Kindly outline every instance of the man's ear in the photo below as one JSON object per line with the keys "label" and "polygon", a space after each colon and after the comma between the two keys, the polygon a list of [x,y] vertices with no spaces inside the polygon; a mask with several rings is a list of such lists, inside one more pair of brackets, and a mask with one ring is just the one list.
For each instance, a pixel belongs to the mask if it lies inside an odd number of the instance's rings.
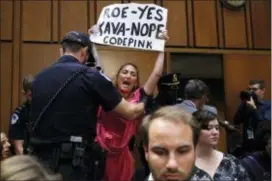
{"label": "man's ear", "polygon": [[81,57],[86,57],[88,54],[87,50],[88,52],[88,47],[85,47],[81,49],[80,54]]}
{"label": "man's ear", "polygon": [[63,56],[64,53],[63,48],[60,48],[59,52],[60,50],[60,56]]}

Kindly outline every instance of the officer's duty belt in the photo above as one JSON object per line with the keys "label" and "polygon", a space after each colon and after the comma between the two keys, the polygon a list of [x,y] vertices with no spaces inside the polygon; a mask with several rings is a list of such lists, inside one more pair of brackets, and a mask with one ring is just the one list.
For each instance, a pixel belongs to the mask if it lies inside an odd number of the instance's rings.
{"label": "officer's duty belt", "polygon": [[35,137],[30,138],[30,144],[35,145],[50,145],[54,144],[69,143],[82,143],[87,145],[92,143],[94,141],[90,141],[93,139],[84,140],[83,137],[79,136],[72,136],[68,137],[58,137],[47,139],[42,139]]}

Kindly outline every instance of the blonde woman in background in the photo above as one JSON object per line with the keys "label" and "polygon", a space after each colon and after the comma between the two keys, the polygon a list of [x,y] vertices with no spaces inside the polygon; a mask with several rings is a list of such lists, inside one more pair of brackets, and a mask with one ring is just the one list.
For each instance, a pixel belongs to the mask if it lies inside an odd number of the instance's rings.
{"label": "blonde woman in background", "polygon": [[50,174],[49,173],[36,159],[30,156],[24,155],[17,155],[4,160],[1,163],[1,181],[11,181],[15,180],[28,181],[33,181],[44,180],[53,181],[62,180],[62,178],[60,175],[56,175]]}

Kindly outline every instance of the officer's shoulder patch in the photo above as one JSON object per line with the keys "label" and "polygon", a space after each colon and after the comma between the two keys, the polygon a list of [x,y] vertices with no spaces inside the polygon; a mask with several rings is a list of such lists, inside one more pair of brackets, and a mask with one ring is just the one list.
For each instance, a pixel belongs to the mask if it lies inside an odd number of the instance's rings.
{"label": "officer's shoulder patch", "polygon": [[17,122],[19,118],[19,116],[15,113],[14,113],[11,118],[11,123],[12,125],[17,123]]}
{"label": "officer's shoulder patch", "polygon": [[99,72],[100,74],[101,75],[106,79],[111,82],[111,79],[104,74],[105,73]]}

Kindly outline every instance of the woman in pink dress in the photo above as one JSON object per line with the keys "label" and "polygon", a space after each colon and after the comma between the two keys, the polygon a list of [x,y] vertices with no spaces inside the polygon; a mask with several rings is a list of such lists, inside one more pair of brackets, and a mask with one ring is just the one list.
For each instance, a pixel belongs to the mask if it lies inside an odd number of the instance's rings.
{"label": "woman in pink dress", "polygon": [[[134,167],[134,160],[132,154],[129,149],[129,142],[132,137],[136,134],[138,125],[141,123],[141,117],[137,120],[127,120],[117,114],[113,112],[104,112],[101,107],[98,112],[97,135],[96,140],[103,148],[107,150],[106,165],[104,177],[104,180],[109,181],[127,181],[132,180],[135,168]],[[127,63],[121,66],[117,72],[115,85],[119,90],[121,95],[129,102],[136,103],[140,101],[140,89],[144,89],[144,90],[149,96],[153,93],[156,87],[157,83],[163,72],[164,60],[164,52],[159,52],[157,59],[155,63],[154,68],[146,83],[139,89],[139,73],[138,69],[135,65],[131,63]],[[162,33],[161,38],[165,40],[169,39],[166,31]]]}

